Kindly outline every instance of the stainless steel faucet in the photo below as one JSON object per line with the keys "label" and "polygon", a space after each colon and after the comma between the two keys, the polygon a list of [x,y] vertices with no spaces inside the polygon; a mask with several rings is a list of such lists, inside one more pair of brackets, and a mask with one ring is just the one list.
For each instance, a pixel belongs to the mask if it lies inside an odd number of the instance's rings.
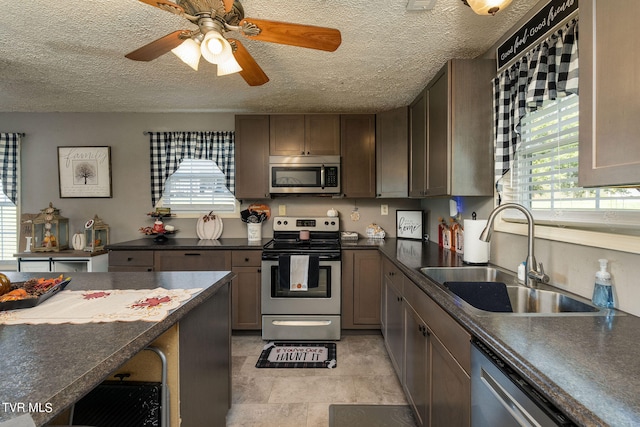
{"label": "stainless steel faucet", "polygon": [[492,225],[497,214],[502,211],[508,209],[515,209],[521,211],[526,217],[528,224],[528,252],[526,261],[527,281],[527,286],[534,287],[538,282],[549,283],[549,276],[544,273],[544,269],[542,263],[537,264],[534,253],[534,220],[531,212],[521,205],[513,203],[506,203],[495,208],[491,213],[487,221],[487,225],[479,237],[481,241],[489,242],[491,237],[492,229]]}

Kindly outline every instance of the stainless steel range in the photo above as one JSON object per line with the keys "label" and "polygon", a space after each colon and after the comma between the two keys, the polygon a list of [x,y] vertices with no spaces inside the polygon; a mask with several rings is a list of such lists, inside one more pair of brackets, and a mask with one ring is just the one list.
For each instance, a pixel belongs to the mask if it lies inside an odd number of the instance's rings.
{"label": "stainless steel range", "polygon": [[[262,257],[262,288],[261,295],[262,317],[262,339],[269,340],[339,340],[341,324],[340,320],[341,302],[341,256],[338,217],[273,217],[274,238],[264,246]],[[303,287],[295,279],[300,277],[301,271],[306,279]]]}

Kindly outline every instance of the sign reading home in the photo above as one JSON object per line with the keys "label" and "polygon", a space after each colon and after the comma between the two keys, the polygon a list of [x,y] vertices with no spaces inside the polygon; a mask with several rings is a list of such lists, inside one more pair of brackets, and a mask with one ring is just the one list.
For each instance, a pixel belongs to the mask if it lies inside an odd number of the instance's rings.
{"label": "sign reading home", "polygon": [[518,58],[539,40],[559,25],[567,18],[578,10],[578,0],[552,0],[505,42],[497,48],[497,68],[499,70],[513,60]]}
{"label": "sign reading home", "polygon": [[271,342],[265,346],[256,365],[259,368],[327,368],[332,368],[336,366],[336,343],[275,343]]}

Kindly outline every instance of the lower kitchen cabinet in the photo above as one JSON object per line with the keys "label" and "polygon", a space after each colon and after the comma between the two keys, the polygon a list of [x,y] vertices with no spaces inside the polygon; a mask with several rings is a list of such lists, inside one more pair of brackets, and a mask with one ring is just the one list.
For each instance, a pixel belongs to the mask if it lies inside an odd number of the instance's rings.
{"label": "lower kitchen cabinet", "polygon": [[376,250],[344,250],[342,254],[342,329],[380,329],[381,280],[380,269],[380,253]]}
{"label": "lower kitchen cabinet", "polygon": [[154,271],[198,271],[231,270],[231,251],[215,250],[205,250],[201,251],[195,250],[190,251],[174,250],[162,250],[158,251],[154,251]]}
{"label": "lower kitchen cabinet", "polygon": [[232,312],[232,329],[239,330],[261,330],[262,326],[261,317],[261,251],[255,250],[240,250],[232,252],[232,272],[236,273],[236,278],[232,281],[231,288]]}
{"label": "lower kitchen cabinet", "polygon": [[383,273],[385,300],[382,305],[385,343],[406,395],[408,401],[412,407],[419,426],[424,427],[455,426],[468,427],[471,423],[471,388],[470,371],[471,335],[426,294],[389,261],[383,259]]}
{"label": "lower kitchen cabinet", "polygon": [[149,250],[140,251],[116,250],[111,250],[109,253],[109,272],[124,272],[147,271],[154,271],[154,260],[153,251]]}
{"label": "lower kitchen cabinet", "polygon": [[405,277],[390,261],[384,259],[382,263],[382,277],[383,283],[382,290],[382,322],[384,326],[382,332],[384,336],[385,345],[389,354],[392,364],[401,382],[403,378],[405,354],[404,353],[404,324],[403,299],[402,295]]}
{"label": "lower kitchen cabinet", "polygon": [[429,387],[430,378],[429,375],[430,343],[428,336],[430,332],[428,330],[426,324],[414,310],[407,303],[404,307],[405,323],[404,339],[405,345],[405,368],[403,386],[408,402],[413,408],[417,423],[421,426],[428,426],[430,404]]}

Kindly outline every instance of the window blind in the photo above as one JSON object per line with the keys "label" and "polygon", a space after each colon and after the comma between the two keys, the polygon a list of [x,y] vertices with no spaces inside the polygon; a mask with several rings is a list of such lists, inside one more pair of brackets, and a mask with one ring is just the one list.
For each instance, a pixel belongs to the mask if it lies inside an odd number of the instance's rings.
{"label": "window blind", "polygon": [[[509,191],[505,192],[505,199],[519,203],[530,209],[537,221],[564,224],[627,226],[640,225],[640,192],[634,188],[583,188],[578,185],[579,99],[578,95],[571,95],[547,101],[534,111],[527,113],[521,121],[521,145],[517,151],[510,178]],[[505,217],[514,219],[520,216],[516,213],[509,212]]]}
{"label": "window blind", "polygon": [[5,261],[14,260],[13,254],[17,253],[18,243],[18,231],[17,208],[1,190],[0,192],[0,260]]}
{"label": "window blind", "polygon": [[225,176],[213,160],[191,159],[184,159],[177,170],[167,179],[162,200],[162,206],[169,207],[176,212],[206,212],[210,211],[223,212],[234,212],[236,203],[235,197],[226,186]]}

